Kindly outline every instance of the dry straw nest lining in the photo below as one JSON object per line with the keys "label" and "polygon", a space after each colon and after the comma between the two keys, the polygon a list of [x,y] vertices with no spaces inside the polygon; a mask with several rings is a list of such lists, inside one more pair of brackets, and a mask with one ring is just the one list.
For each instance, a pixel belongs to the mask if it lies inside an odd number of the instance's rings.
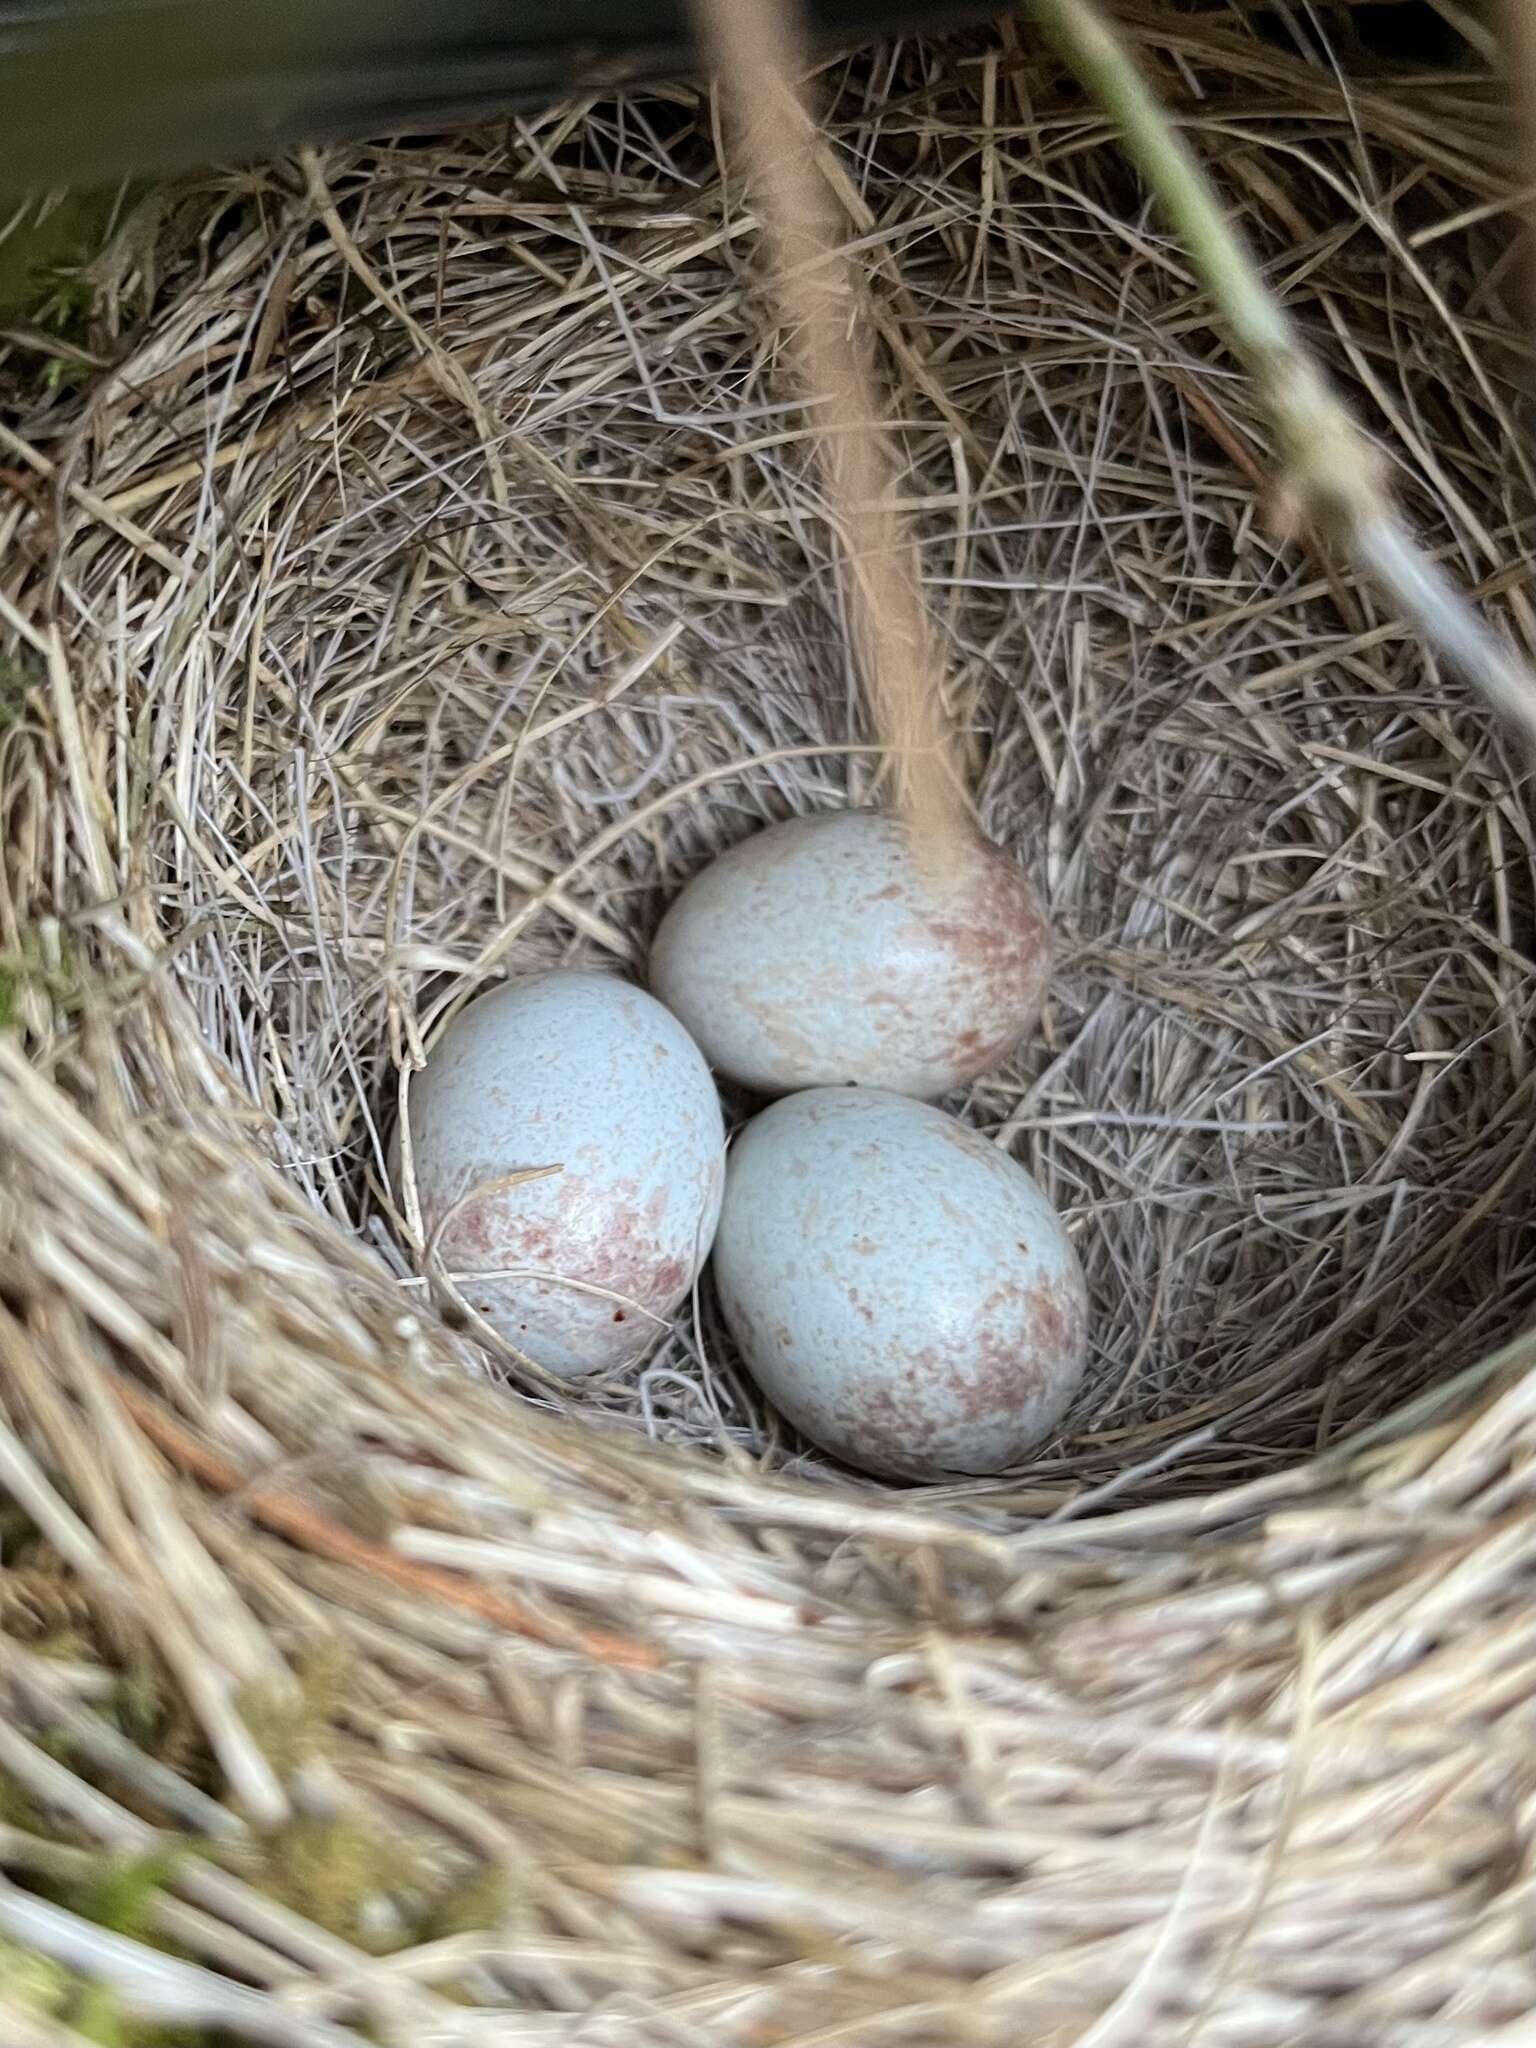
{"label": "dry straw nest lining", "polygon": [[[635,962],[662,903],[711,852],[777,815],[869,795],[872,781],[804,429],[776,384],[748,201],[718,170],[709,106],[685,89],[202,182],[132,216],[97,278],[105,370],[29,402],[7,442],[3,615],[19,649],[6,729],[0,1344],[5,1825],[0,1831],[0,2010],[16,2041],[76,2041],[77,1990],[18,1972],[24,1947],[106,1980],[117,2008],[270,2042],[1384,2042],[1450,2048],[1536,2009],[1529,1931],[1532,1387],[1521,1377],[1530,1259],[1532,840],[1516,769],[1485,717],[1341,568],[1277,535],[1255,488],[1269,461],[1251,393],[1101,123],[1040,51],[1008,34],[870,52],[834,67],[826,158],[867,261],[927,577],[986,823],[1040,875],[1065,953],[1044,1040],[957,1106],[1028,1162],[1072,1221],[1097,1304],[1093,1383],[1064,1438],[1018,1479],[892,1496],[780,1443],[702,1304],[645,1370],[561,1413],[547,1388],[487,1385],[388,1223],[380,1139],[422,1000],[461,980],[570,956]],[[1359,404],[1421,529],[1518,635],[1529,634],[1528,496],[1499,96],[1468,69],[1390,78],[1277,47],[1228,17],[1143,20],[1158,75],[1288,301]],[[199,1839],[110,1953],[66,1897],[83,1849],[142,1857],[169,1831]]]}

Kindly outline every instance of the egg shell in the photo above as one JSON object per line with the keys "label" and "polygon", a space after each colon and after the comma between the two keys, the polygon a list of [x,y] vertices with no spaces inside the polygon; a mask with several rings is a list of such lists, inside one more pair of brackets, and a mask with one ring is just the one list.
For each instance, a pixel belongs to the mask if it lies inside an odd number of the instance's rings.
{"label": "egg shell", "polygon": [[[563,969],[502,986],[466,1007],[445,1030],[408,1090],[415,1177],[427,1243],[466,1301],[519,1352],[564,1378],[620,1367],[648,1351],[690,1289],[712,1243],[722,1194],[724,1134],[718,1095],[705,1060],[682,1026],[650,994],[611,975]],[[556,1169],[537,1178],[514,1178],[542,1167]]]}
{"label": "egg shell", "polygon": [[853,810],[790,820],[765,829],[722,854],[690,882],[668,911],[654,941],[648,975],[653,991],[680,1017],[718,1071],[764,1095],[851,1081],[926,1098],[938,1097],[997,1066],[1037,1021],[1050,972],[1049,932],[1035,892],[1015,862],[979,836],[927,863],[916,855],[904,824],[886,812]]}
{"label": "egg shell", "polygon": [[713,1264],[724,1319],[763,1391],[804,1436],[849,1464],[883,1476],[917,1478],[1001,1472],[1018,1463],[1059,1421],[1083,1375],[1087,1345],[1087,1297],[1080,1264],[1058,1216],[1032,1176],[983,1136],[938,1109],[880,1089],[813,1090],[778,1101],[755,1118],[733,1145]]}

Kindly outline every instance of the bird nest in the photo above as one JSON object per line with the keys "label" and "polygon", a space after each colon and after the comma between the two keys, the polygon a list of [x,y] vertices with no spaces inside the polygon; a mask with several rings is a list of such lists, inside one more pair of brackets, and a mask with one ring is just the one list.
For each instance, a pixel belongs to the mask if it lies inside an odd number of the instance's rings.
{"label": "bird nest", "polygon": [[[685,87],[203,179],[138,204],[90,272],[89,331],[6,341],[3,866],[0,894],[0,1688],[0,2011],[14,2041],[521,2044],[1333,2043],[1459,2048],[1536,2009],[1528,1925],[1535,1386],[1520,1333],[1533,1300],[1533,839],[1517,761],[1485,714],[1325,547],[1287,530],[1253,393],[1102,120],[1026,34],[865,52],[832,68],[824,155],[867,273],[927,592],[981,818],[1038,881],[1060,957],[1040,1034],[951,1107],[1031,1168],[1067,1220],[1094,1300],[1089,1380],[1060,1434],[1014,1475],[896,1491],[833,1468],[764,1410],[703,1291],[647,1362],[613,1381],[560,1389],[483,1350],[392,1206],[385,1163],[399,1072],[436,997],[561,960],[641,969],[660,912],[709,856],[775,818],[878,796],[818,483],[781,380],[750,200],[720,167],[709,99]],[[1470,66],[1409,74],[1195,13],[1141,23],[1159,81],[1281,294],[1360,411],[1419,534],[1518,637],[1532,631],[1531,510],[1500,99]]]}

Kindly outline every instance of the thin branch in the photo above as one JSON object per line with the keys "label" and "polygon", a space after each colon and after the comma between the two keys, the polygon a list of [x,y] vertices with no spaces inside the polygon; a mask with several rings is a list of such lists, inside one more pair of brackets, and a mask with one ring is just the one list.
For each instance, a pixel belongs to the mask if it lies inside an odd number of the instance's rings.
{"label": "thin branch", "polygon": [[1434,649],[1465,676],[1536,748],[1536,674],[1485,622],[1408,529],[1384,488],[1380,458],[1311,357],[1290,318],[1265,285],[1250,250],[1118,32],[1090,0],[1032,0],[1033,17],[1094,99],[1118,124],[1127,151],[1155,193],[1253,377],[1269,416],[1281,456],[1283,493],[1300,515],[1338,542]]}
{"label": "thin branch", "polygon": [[809,63],[788,0],[696,0],[701,23],[718,60],[740,150],[766,229],[773,289],[785,327],[785,347],[817,441],[833,521],[846,551],[854,638],[877,732],[891,760],[898,802],[926,844],[941,847],[963,829],[964,796],[946,723],[939,662],[926,618],[905,522],[898,510],[890,428],[877,389],[868,338],[873,326],[865,277],[844,250],[849,225],[818,159],[822,137],[803,83]]}
{"label": "thin branch", "polygon": [[408,1561],[289,1494],[249,1479],[236,1465],[192,1435],[129,1381],[117,1380],[113,1391],[142,1431],[177,1466],[217,1492],[237,1497],[240,1509],[256,1523],[319,1556],[375,1574],[412,1593],[442,1602],[512,1633],[577,1651],[597,1661],[630,1669],[656,1668],[661,1661],[657,1651],[614,1635],[580,1629],[558,1630],[528,1607],[469,1580]]}

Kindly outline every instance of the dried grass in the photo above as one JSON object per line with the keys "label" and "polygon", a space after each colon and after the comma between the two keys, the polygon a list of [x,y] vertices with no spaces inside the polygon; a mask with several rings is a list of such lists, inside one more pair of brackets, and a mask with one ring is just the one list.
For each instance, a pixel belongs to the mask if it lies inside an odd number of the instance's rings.
{"label": "dried grass", "polygon": [[[382,1189],[382,1138],[423,1014],[501,970],[574,955],[635,960],[661,904],[708,854],[771,816],[860,797],[872,782],[816,482],[773,377],[750,212],[718,173],[709,109],[684,89],[205,182],[129,228],[102,280],[116,366],[5,428],[0,613],[19,653],[1,752],[0,993],[22,1029],[0,1039],[0,1793],[0,2001],[12,2039],[73,2043],[91,2030],[6,1960],[29,1951],[106,1984],[120,2014],[276,2043],[1169,2043],[1465,2048],[1529,2029],[1533,1487],[1532,840],[1523,790],[1490,723],[1343,570],[1266,531],[1258,418],[1182,262],[1055,63],[1008,36],[882,50],[833,67],[827,162],[870,270],[930,597],[986,822],[1039,872],[1066,955],[1043,1043],[958,1106],[1031,1165],[1069,1217],[1096,1295],[1094,1381],[1063,1439],[1018,1479],[896,1495],[852,1482],[776,1439],[703,1302],[642,1373],[573,1402],[481,1353],[437,1314]],[[1156,17],[1162,80],[1289,303],[1360,406],[1420,530],[1529,642],[1531,522],[1502,114],[1473,72],[1389,79],[1273,48],[1234,19]],[[92,1917],[78,1881],[100,1852],[149,1859],[186,1837],[131,1930]]]}

